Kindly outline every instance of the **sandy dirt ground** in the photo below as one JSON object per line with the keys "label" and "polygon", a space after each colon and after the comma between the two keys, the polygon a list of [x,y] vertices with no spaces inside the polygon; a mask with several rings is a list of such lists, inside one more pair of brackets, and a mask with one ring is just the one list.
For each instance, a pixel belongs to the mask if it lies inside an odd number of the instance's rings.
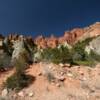
{"label": "sandy dirt ground", "polygon": [[[34,64],[30,66],[30,68],[26,70],[26,73],[30,75],[35,77],[35,79],[33,83],[28,87],[20,91],[22,94],[22,96],[20,96],[17,94],[16,93],[17,97],[15,99],[14,96],[12,100],[100,100],[100,65],[99,63],[96,67],[92,68],[85,66],[75,66],[70,68],[67,66],[57,65],[50,63],[51,64],[43,63],[37,63],[39,64]],[[5,73],[4,73],[0,75],[0,84],[5,81],[7,77],[11,75],[13,72],[14,71],[10,71]],[[30,97],[29,94],[32,94]]]}

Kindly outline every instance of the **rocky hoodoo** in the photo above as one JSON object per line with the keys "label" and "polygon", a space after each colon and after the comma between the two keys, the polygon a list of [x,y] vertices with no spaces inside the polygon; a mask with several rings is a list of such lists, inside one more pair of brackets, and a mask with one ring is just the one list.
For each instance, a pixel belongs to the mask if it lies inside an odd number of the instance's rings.
{"label": "rocky hoodoo", "polygon": [[35,44],[39,47],[37,48],[45,48],[50,47],[55,48],[58,44],[58,39],[54,36],[52,35],[48,38],[44,37],[41,35],[42,36],[38,36],[35,40]]}
{"label": "rocky hoodoo", "polygon": [[68,44],[73,44],[74,42],[78,40],[78,38],[82,36],[84,33],[84,29],[78,28],[77,28],[73,29],[74,30],[64,32],[64,36],[60,37],[59,39],[59,43],[61,43],[61,44],[65,42],[70,43]]}
{"label": "rocky hoodoo", "polygon": [[53,35],[52,34],[50,38],[47,38],[47,43],[48,47],[50,47],[55,48],[58,44],[58,39]]}
{"label": "rocky hoodoo", "polygon": [[46,48],[47,47],[47,43],[46,38],[41,35],[39,36],[35,39],[35,43],[38,47],[39,49],[42,48]]}
{"label": "rocky hoodoo", "polygon": [[80,28],[76,28],[76,29],[71,30],[73,31],[68,31],[64,32],[64,35],[60,37],[58,37],[58,38],[52,35],[48,38],[42,36],[42,35],[37,37],[35,40],[35,44],[39,47],[37,48],[45,48],[49,47],[54,48],[58,46],[60,44],[69,43],[67,44],[72,44],[76,41],[77,41],[79,37],[80,37],[84,34],[84,30]]}
{"label": "rocky hoodoo", "polygon": [[65,31],[63,36],[59,37],[56,37],[52,35],[48,38],[42,36],[42,35],[37,37],[34,42],[35,42],[35,43],[38,47],[39,48],[45,48],[49,47],[53,48],[60,44],[67,43],[72,45],[73,44],[77,42],[77,41],[81,41],[86,39],[87,38],[95,37],[99,35],[100,35],[100,22],[96,22],[96,23],[87,27],[83,28],[74,28],[73,30],[69,31]]}
{"label": "rocky hoodoo", "polygon": [[[49,37],[45,37],[41,35],[37,37],[34,39],[33,38],[29,36],[27,37],[23,37],[24,40],[31,41],[31,42],[36,44],[38,48],[38,49],[50,47],[53,48],[57,47],[58,45],[66,43],[72,45],[78,41],[81,41],[87,39],[85,38],[95,37],[99,35],[100,35],[100,22],[98,22],[94,23],[94,24],[84,28],[75,28],[69,31],[65,31],[63,36],[57,37],[56,37],[53,35],[52,35]],[[13,45],[14,41],[22,39],[20,37],[20,35],[13,33],[12,33],[8,35],[7,38]],[[0,37],[0,45],[2,45],[2,40],[3,42],[4,38],[1,34]]]}

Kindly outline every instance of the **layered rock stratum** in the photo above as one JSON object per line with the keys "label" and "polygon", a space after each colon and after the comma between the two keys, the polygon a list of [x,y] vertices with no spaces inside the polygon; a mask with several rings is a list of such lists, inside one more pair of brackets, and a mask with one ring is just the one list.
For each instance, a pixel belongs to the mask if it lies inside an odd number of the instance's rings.
{"label": "layered rock stratum", "polygon": [[99,35],[100,35],[100,22],[98,22],[94,23],[94,24],[84,28],[75,28],[69,31],[65,31],[63,36],[59,37],[56,37],[52,35],[48,38],[47,37],[43,37],[42,35],[35,38],[34,42],[38,45],[38,48],[43,48],[50,47],[54,48],[55,47],[59,45],[57,44],[62,44],[67,42],[67,43],[72,45],[73,44],[77,42],[77,41],[81,41],[86,39],[87,38],[95,37]]}
{"label": "layered rock stratum", "polygon": [[[59,37],[57,37],[53,35],[52,35],[49,37],[45,37],[42,35],[40,35],[33,39],[31,36],[24,37],[24,39],[34,42],[38,47],[39,48],[45,48],[49,47],[54,48],[58,46],[60,44],[62,44],[67,43],[72,45],[76,43],[78,41],[85,40],[86,38],[95,37],[99,35],[100,35],[100,22],[97,22],[87,27],[83,28],[75,28],[69,31],[65,31],[63,35]],[[9,40],[13,43],[14,41],[22,39],[20,37],[20,35],[11,33],[7,36],[8,40]],[[1,42],[4,38],[4,36],[0,35],[0,45],[3,43]]]}

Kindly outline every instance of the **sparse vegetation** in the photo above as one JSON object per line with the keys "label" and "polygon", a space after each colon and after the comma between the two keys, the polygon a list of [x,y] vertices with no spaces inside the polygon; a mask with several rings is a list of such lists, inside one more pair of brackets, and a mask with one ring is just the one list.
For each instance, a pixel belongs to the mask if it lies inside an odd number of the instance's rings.
{"label": "sparse vegetation", "polygon": [[98,62],[100,62],[100,55],[97,54],[91,50],[90,55],[91,58]]}
{"label": "sparse vegetation", "polygon": [[55,78],[53,74],[49,72],[49,73],[46,74],[47,80],[50,82],[52,82]]}
{"label": "sparse vegetation", "polygon": [[7,79],[6,84],[5,84],[8,89],[10,89],[18,91],[22,89],[30,84],[31,84],[32,80],[33,82],[33,77],[28,75],[15,73],[16,74],[14,74]]}
{"label": "sparse vegetation", "polygon": [[27,76],[25,70],[27,67],[26,56],[24,52],[19,58],[20,59],[16,60],[15,64],[14,62],[15,66],[16,69],[14,74],[8,78],[5,84],[7,88],[12,89],[19,90],[27,86],[32,82],[33,79],[34,78],[28,75]]}
{"label": "sparse vegetation", "polygon": [[5,68],[9,68],[11,59],[11,56],[7,55],[9,54],[3,53],[5,54],[1,54],[0,57],[0,69],[2,72]]}
{"label": "sparse vegetation", "polygon": [[74,45],[72,49],[68,49],[67,47],[62,46],[59,48],[47,48],[43,50],[42,54],[42,58],[41,60],[43,61],[57,63],[57,64],[60,63],[70,63],[70,66],[75,65],[81,65],[94,66],[96,63],[96,61],[100,61],[100,56],[96,54],[92,51],[91,52],[89,55],[85,50],[86,45],[90,44],[88,43],[94,38],[89,38],[85,40],[77,43]]}
{"label": "sparse vegetation", "polygon": [[44,49],[42,55],[42,59],[45,61],[50,62],[57,63],[57,64],[61,62],[64,63],[69,62],[71,58],[70,57],[70,53],[67,47],[63,47],[63,45],[60,49],[56,48],[52,48],[54,49],[50,48]]}

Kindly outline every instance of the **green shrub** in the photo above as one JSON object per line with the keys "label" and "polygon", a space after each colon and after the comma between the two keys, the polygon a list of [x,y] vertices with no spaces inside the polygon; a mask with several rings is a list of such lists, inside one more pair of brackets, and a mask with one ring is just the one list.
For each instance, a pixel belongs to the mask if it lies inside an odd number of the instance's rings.
{"label": "green shrub", "polygon": [[0,55],[0,69],[7,68],[10,66],[11,56],[10,56],[5,53],[1,54]]}
{"label": "green shrub", "polygon": [[[75,64],[78,64],[78,65],[85,65],[85,66],[90,66],[90,67],[93,67],[95,65],[95,60],[93,59],[93,55],[92,56],[87,53],[85,50],[86,45],[88,45],[89,42],[90,41],[92,40],[92,38],[87,39],[81,42],[76,43],[75,45],[73,46],[72,51],[71,51],[73,56],[72,56],[73,61]],[[92,54],[93,54],[93,53]]]}
{"label": "green shrub", "polygon": [[26,59],[27,55],[26,57],[24,53],[26,53],[25,52],[22,54],[20,55],[19,59],[16,60],[14,64],[15,64],[15,69],[16,69],[14,74],[8,78],[5,84],[7,88],[11,89],[20,90],[25,87],[27,86],[32,82],[33,78],[32,76],[26,75],[25,69],[27,68],[27,62],[26,61],[27,57]]}
{"label": "green shrub", "polygon": [[75,55],[76,53],[78,57],[79,55],[81,60],[85,60],[88,55],[86,51],[85,50],[86,45],[89,45],[89,42],[92,41],[93,38],[89,38],[85,39],[85,40],[80,42],[80,41],[75,44],[72,49],[73,49]]}
{"label": "green shrub", "polygon": [[93,61],[75,61],[75,63],[78,63],[76,64],[81,65],[93,67],[95,66],[95,62]]}
{"label": "green shrub", "polygon": [[74,46],[72,51],[74,59],[76,60],[80,59],[78,60],[86,60],[86,59],[88,55],[86,51],[85,50],[84,44],[80,42],[81,43],[78,43]]}
{"label": "green shrub", "polygon": [[91,50],[90,55],[89,56],[96,61],[100,62],[100,55],[96,54],[95,52]]}
{"label": "green shrub", "polygon": [[14,74],[7,79],[5,84],[8,89],[10,89],[18,91],[24,88],[25,87],[26,87],[33,81],[33,77],[28,75],[22,74],[19,75],[16,73]]}
{"label": "green shrub", "polygon": [[73,44],[73,48],[69,49],[66,47],[62,46],[59,48],[52,48],[54,49],[50,48],[47,48],[43,50],[42,55],[42,61],[44,61],[56,63],[58,64],[59,63],[70,63],[70,66],[75,65],[83,65],[94,66],[95,62],[96,61],[100,61],[100,56],[99,56],[96,54],[92,52],[91,51],[90,56],[85,50],[86,45],[88,45],[90,41],[92,41],[93,38],[87,38],[89,39],[85,39],[84,41],[79,42],[74,45]]}
{"label": "green shrub", "polygon": [[70,55],[69,49],[67,47],[63,47],[62,45],[62,47],[58,49],[59,48],[48,48],[43,50],[42,55],[42,59],[45,61],[49,62],[58,63],[62,62],[63,63],[69,62],[71,58]]}
{"label": "green shrub", "polygon": [[4,52],[11,56],[13,51],[13,49],[12,44],[8,38],[6,38],[3,43],[3,48]]}
{"label": "green shrub", "polygon": [[77,42],[74,46],[75,48],[75,46],[79,46],[83,48],[83,49],[87,46],[85,45],[89,45],[89,43],[96,37],[90,37],[92,38],[88,38],[82,41]]}

